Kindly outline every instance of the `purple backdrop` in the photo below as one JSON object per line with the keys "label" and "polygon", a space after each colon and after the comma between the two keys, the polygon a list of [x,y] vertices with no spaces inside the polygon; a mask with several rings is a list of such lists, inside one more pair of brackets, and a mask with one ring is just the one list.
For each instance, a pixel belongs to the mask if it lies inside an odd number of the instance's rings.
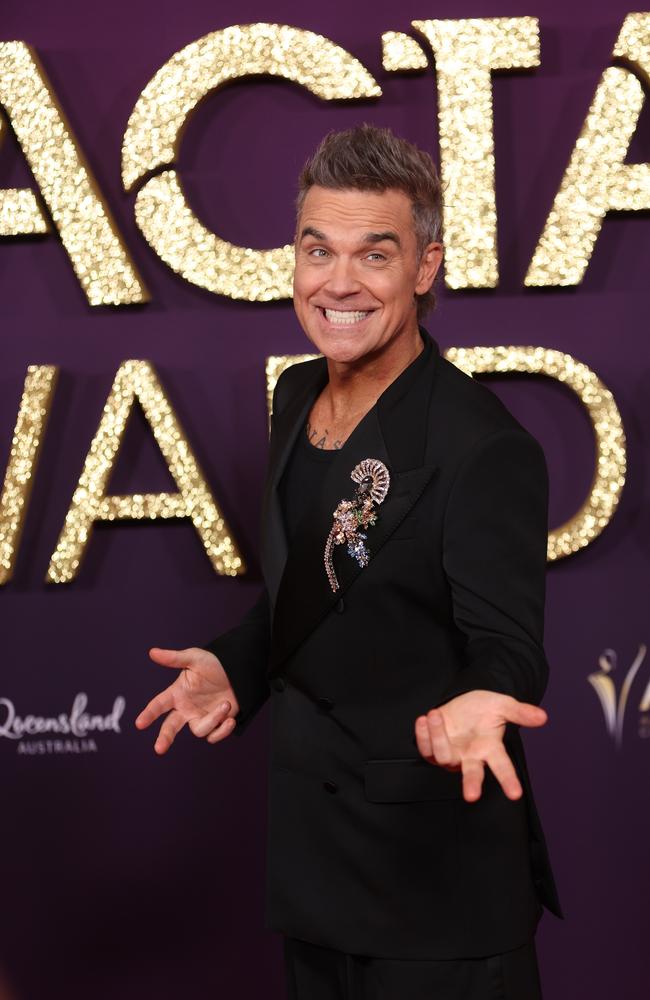
{"label": "purple backdrop", "polygon": [[[23,715],[68,712],[77,692],[88,692],[91,711],[108,713],[119,694],[127,700],[120,733],[99,734],[96,753],[18,753],[16,741],[0,738],[2,825],[0,951],[0,1000],[130,1000],[136,998],[284,996],[278,938],[262,930],[267,722],[264,712],[247,737],[212,748],[183,734],[171,754],[160,760],[152,753],[153,735],[132,728],[138,710],[169,676],[147,660],[147,646],[200,644],[235,622],[258,592],[257,527],[266,443],[264,358],[309,349],[289,304],[234,303],[182,282],[148,249],[133,220],[134,196],[121,193],[120,141],[137,96],[159,66],[184,45],[210,31],[236,23],[270,20],[318,31],[356,55],[382,84],[383,98],[366,104],[328,105],[289,83],[257,80],[232,86],[204,101],[185,133],[179,164],[190,201],[206,225],[242,245],[275,246],[291,240],[293,187],[299,166],[325,131],[365,120],[392,127],[437,155],[434,73],[406,77],[382,71],[380,37],[385,29],[408,31],[411,19],[534,14],[540,18],[542,65],[535,72],[497,74],[494,89],[501,284],[494,292],[444,292],[429,328],[443,348],[454,345],[533,344],[565,350],[591,366],[614,392],[628,436],[629,479],[618,512],[600,540],[549,570],[546,639],[553,674],[546,702],[551,722],[526,740],[567,920],[544,919],[539,941],[546,995],[554,1000],[646,997],[648,988],[641,947],[650,885],[645,857],[650,832],[647,775],[650,744],[639,735],[639,702],[650,672],[644,663],[632,690],[621,750],[606,733],[601,707],[586,680],[606,647],[619,654],[618,687],[648,631],[646,595],[650,533],[646,456],[648,429],[647,218],[608,217],[582,285],[574,290],[525,291],[522,278],[627,7],[616,0],[541,0],[536,4],[405,0],[359,5],[330,4],[317,11],[291,0],[274,3],[113,3],[107,8],[71,0],[64,5],[3,0],[0,39],[21,39],[35,46],[153,296],[145,308],[90,309],[56,237],[0,243],[0,469],[6,460],[27,364],[58,364],[61,374],[13,580],[0,591],[2,650],[1,694]],[[245,579],[216,577],[189,522],[97,527],[79,577],[72,585],[44,585],[45,571],[115,370],[127,357],[152,359],[251,568]],[[516,378],[490,382],[546,448],[552,481],[552,524],[574,512],[590,483],[594,455],[588,421],[570,393],[547,379]],[[111,492],[165,490],[169,476],[139,412],[130,425]],[[34,185],[11,134],[0,149],[0,187]],[[630,159],[650,161],[650,128],[644,111]]]}

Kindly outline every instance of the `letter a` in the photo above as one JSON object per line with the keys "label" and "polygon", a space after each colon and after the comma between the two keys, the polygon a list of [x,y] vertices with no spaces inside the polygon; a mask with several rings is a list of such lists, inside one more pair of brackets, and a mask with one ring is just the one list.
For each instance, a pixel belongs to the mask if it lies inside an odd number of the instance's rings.
{"label": "letter a", "polygon": [[[222,575],[236,576],[244,572],[245,568],[226,523],[216,504],[196,459],[151,364],[145,361],[129,360],[120,366],[103,411],[100,423],[91,445],[47,573],[47,582],[61,583],[71,581],[76,575],[95,522],[131,519],[191,518],[216,572]],[[137,398],[179,491],[175,493],[139,494],[120,496],[105,494],[106,487],[115,464],[128,419]]]}

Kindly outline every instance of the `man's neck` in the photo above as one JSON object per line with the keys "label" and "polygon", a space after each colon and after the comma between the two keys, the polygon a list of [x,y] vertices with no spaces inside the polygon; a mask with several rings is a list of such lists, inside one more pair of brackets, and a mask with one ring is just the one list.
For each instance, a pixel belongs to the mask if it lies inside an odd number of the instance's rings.
{"label": "man's neck", "polygon": [[424,345],[417,327],[412,337],[404,337],[395,342],[391,350],[361,359],[360,361],[349,365],[328,361],[329,382],[327,387],[328,403],[334,418],[356,411],[369,410],[383,392],[418,356],[422,352]]}

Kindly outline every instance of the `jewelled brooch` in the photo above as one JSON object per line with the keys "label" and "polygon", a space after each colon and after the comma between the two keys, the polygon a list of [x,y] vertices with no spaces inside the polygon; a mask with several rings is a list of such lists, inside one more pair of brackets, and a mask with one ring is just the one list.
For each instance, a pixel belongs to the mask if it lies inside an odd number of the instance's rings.
{"label": "jewelled brooch", "polygon": [[339,588],[339,583],[334,569],[332,555],[335,546],[347,543],[347,551],[363,568],[369,563],[370,553],[366,544],[367,535],[364,530],[376,523],[377,518],[376,509],[386,497],[390,483],[390,475],[385,465],[377,459],[364,459],[353,468],[351,478],[357,485],[354,498],[350,500],[345,499],[340,502],[333,513],[333,524],[326,541],[324,556],[325,569],[332,591],[336,592]]}

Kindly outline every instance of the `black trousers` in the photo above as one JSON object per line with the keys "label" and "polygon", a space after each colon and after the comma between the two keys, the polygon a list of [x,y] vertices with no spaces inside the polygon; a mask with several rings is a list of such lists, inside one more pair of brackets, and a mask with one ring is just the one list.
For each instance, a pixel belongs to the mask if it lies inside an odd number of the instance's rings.
{"label": "black trousers", "polygon": [[484,958],[441,961],[407,961],[357,956],[285,937],[284,948],[288,1000],[542,1000],[534,941],[513,951]]}

